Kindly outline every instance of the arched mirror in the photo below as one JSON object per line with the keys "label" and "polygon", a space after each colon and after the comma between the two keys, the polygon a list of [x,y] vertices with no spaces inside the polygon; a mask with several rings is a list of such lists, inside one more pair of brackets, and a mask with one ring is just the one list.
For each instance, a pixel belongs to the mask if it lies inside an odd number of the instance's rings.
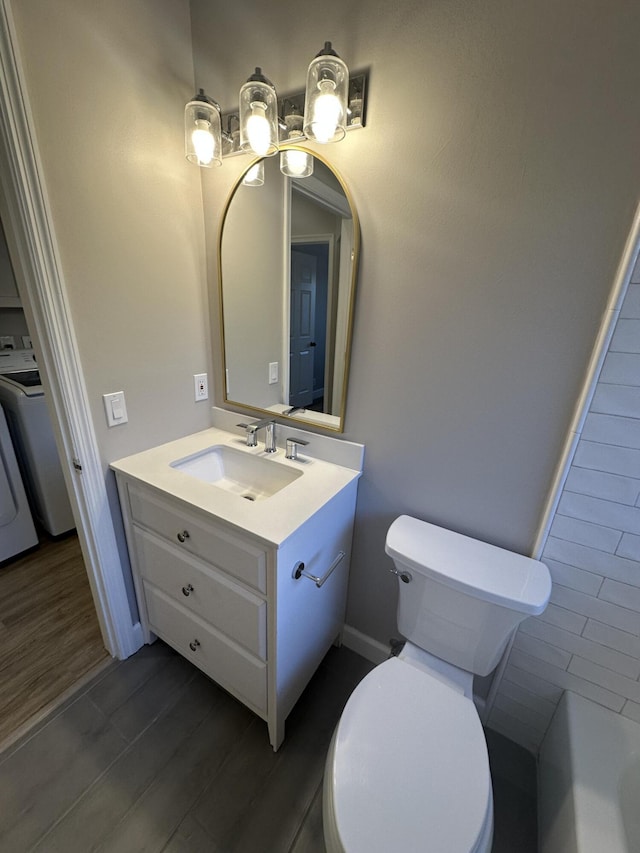
{"label": "arched mirror", "polygon": [[359,226],[356,212],[343,181],[325,161],[313,154],[313,172],[309,177],[289,178],[281,173],[279,155],[256,162],[264,167],[264,182],[256,186],[245,183],[254,162],[233,187],[221,224],[219,242],[220,297],[225,378],[225,402],[254,410],[254,414],[282,416],[338,432],[343,431],[355,290],[359,251]]}

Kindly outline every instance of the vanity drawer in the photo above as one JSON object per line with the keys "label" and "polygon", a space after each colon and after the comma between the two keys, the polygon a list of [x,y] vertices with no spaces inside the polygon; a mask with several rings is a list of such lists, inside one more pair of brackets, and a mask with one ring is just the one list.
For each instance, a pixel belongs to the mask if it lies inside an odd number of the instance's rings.
{"label": "vanity drawer", "polygon": [[266,594],[266,554],[264,550],[245,541],[232,533],[201,520],[196,520],[188,510],[183,511],[130,484],[128,488],[129,503],[133,520],[156,533],[184,551],[192,553],[232,575]]}
{"label": "vanity drawer", "polygon": [[159,636],[223,687],[262,714],[266,714],[267,704],[267,668],[265,663],[255,658],[194,615],[189,613],[150,583],[143,581],[144,592],[151,629]]}
{"label": "vanity drawer", "polygon": [[134,526],[133,531],[135,551],[140,574],[188,610],[193,612],[242,645],[261,659],[266,660],[266,622],[267,606],[265,601],[214,569],[208,567],[189,554],[181,553],[170,544],[143,530]]}

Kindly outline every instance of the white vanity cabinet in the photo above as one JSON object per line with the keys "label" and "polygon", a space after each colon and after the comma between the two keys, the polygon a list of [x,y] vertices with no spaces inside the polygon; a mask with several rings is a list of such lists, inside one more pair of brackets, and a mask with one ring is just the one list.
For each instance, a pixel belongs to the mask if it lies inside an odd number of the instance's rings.
{"label": "white vanity cabinet", "polygon": [[[180,478],[173,493],[150,475],[146,482],[132,465],[114,463],[144,638],[147,643],[159,636],[267,722],[270,741],[275,751],[284,739],[285,719],[332,643],[341,635],[344,619],[358,472],[353,471],[327,499],[283,537],[265,535],[268,517],[258,504],[241,507],[248,520],[246,524],[230,523],[226,507],[243,500],[236,495],[223,495],[218,513],[202,506],[203,500],[185,498],[189,492],[180,490]],[[251,530],[251,512],[265,516],[260,535]],[[273,511],[286,511],[286,503],[278,504],[277,497],[271,498]],[[321,580],[330,568],[330,574],[320,586],[301,571]]]}

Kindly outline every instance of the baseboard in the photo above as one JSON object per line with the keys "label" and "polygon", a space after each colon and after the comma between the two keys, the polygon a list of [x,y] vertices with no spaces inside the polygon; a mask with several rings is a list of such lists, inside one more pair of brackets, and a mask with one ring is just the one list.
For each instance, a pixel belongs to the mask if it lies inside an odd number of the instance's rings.
{"label": "baseboard", "polygon": [[144,645],[144,635],[141,623],[138,621],[133,624],[127,638],[128,642],[126,648],[122,649],[122,653],[118,656],[122,661],[133,655]]}
{"label": "baseboard", "polygon": [[142,626],[139,621],[135,623],[134,622],[132,635],[133,639],[134,650],[132,653],[139,650],[144,644],[144,638]]}
{"label": "baseboard", "polygon": [[390,647],[366,635],[349,625],[345,625],[343,630],[342,641],[345,646],[375,664],[381,663],[387,659],[390,653]]}

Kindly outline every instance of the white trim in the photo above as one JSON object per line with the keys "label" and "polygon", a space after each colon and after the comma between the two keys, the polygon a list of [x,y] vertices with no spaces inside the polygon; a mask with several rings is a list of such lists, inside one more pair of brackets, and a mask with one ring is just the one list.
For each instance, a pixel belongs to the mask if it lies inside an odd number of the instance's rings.
{"label": "white trim", "polygon": [[[69,490],[88,574],[106,647],[112,655],[125,659],[141,646],[140,637],[133,626],[122,569],[110,513],[103,469],[89,411],[88,400],[67,300],[65,285],[52,222],[24,79],[11,8],[11,0],[0,0],[0,154],[3,192],[2,213],[16,271],[21,296],[30,323],[39,342],[38,357],[43,370],[66,482]],[[79,460],[83,472],[74,473],[74,460]]]}
{"label": "white trim", "polygon": [[640,250],[640,202],[637,207],[630,232],[618,267],[609,299],[604,312],[585,376],[562,451],[543,510],[532,553],[533,558],[539,559],[548,538],[550,529],[590,406],[621,308]]}
{"label": "white trim", "polygon": [[390,652],[390,648],[350,626],[345,624],[343,629],[342,640],[343,645],[355,652],[376,665],[381,663],[388,659]]}
{"label": "white trim", "polygon": [[132,639],[131,637],[132,653],[133,653],[139,649],[144,645],[144,634],[142,625],[140,621],[134,623],[132,627]]}
{"label": "white trim", "polygon": [[8,309],[21,308],[22,306],[21,300],[17,297],[0,297],[0,309]]}
{"label": "white trim", "polygon": [[313,201],[333,214],[346,218],[352,218],[352,211],[348,200],[343,191],[334,189],[312,174],[306,178],[295,178],[291,179],[293,190]]}

